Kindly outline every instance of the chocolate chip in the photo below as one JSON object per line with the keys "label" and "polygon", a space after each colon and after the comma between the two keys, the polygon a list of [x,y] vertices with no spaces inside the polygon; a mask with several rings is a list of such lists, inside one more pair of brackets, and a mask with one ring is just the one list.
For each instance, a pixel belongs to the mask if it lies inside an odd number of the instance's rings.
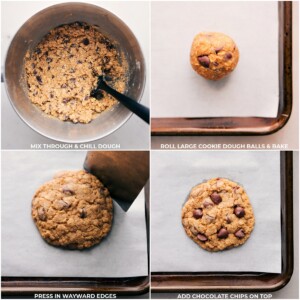
{"label": "chocolate chip", "polygon": [[70,37],[68,35],[64,35],[63,43],[64,43],[66,44],[70,42]]}
{"label": "chocolate chip", "polygon": [[47,56],[46,61],[48,63],[50,63],[54,60],[52,58],[48,57]]}
{"label": "chocolate chip", "polygon": [[225,228],[221,228],[217,234],[217,237],[221,239],[223,239],[227,238],[229,233],[228,232]]}
{"label": "chocolate chip", "polygon": [[198,56],[198,60],[201,66],[206,67],[204,68],[209,68],[210,60],[208,56]]}
{"label": "chocolate chip", "polygon": [[74,78],[70,78],[69,81],[73,83],[77,82],[76,81],[76,79]]}
{"label": "chocolate chip", "polygon": [[80,218],[86,218],[87,214],[86,210],[84,209],[86,208],[83,208],[79,210],[80,216]]}
{"label": "chocolate chip", "polygon": [[36,48],[35,51],[35,53],[40,54],[42,52],[40,48]]}
{"label": "chocolate chip", "polygon": [[222,46],[215,48],[216,55],[217,53],[218,55],[218,51],[219,53],[223,48],[223,46]]}
{"label": "chocolate chip", "polygon": [[195,209],[193,212],[193,217],[197,219],[201,218],[203,215],[202,209]]}
{"label": "chocolate chip", "polygon": [[30,89],[30,87],[31,87],[29,83],[27,83],[28,88]]}
{"label": "chocolate chip", "polygon": [[240,229],[234,233],[235,236],[240,239],[244,237],[245,235],[244,231],[242,230],[244,229]]}
{"label": "chocolate chip", "polygon": [[103,37],[98,41],[101,43],[105,45],[107,49],[108,49],[110,50],[115,48],[115,47],[107,38]]}
{"label": "chocolate chip", "polygon": [[214,193],[210,195],[211,200],[217,205],[218,204],[223,201],[222,200],[222,199],[220,195],[216,192],[214,192]]}
{"label": "chocolate chip", "polygon": [[232,54],[228,52],[228,53],[225,54],[225,58],[229,60],[230,59],[232,58]]}
{"label": "chocolate chip", "polygon": [[37,75],[36,78],[36,79],[40,85],[41,84],[43,83],[42,80],[41,76]]}
{"label": "chocolate chip", "polygon": [[229,225],[232,221],[228,215],[226,217],[226,221]]}
{"label": "chocolate chip", "polygon": [[208,240],[206,236],[202,234],[198,234],[197,237],[200,241],[204,242]]}
{"label": "chocolate chip", "polygon": [[90,43],[88,38],[86,38],[82,40],[82,43],[86,46],[90,44],[88,43]]}
{"label": "chocolate chip", "polygon": [[41,221],[45,221],[46,219],[46,213],[44,208],[43,207],[39,207],[41,208],[38,208],[38,216]]}
{"label": "chocolate chip", "polygon": [[65,104],[71,101],[71,98],[63,98],[62,102]]}
{"label": "chocolate chip", "polygon": [[50,93],[50,98],[53,98],[54,97],[53,93]]}
{"label": "chocolate chip", "polygon": [[64,194],[70,195],[74,195],[75,193],[73,190],[67,187],[63,187],[62,191],[63,191]]}
{"label": "chocolate chip", "polygon": [[33,63],[32,62],[31,66],[33,69],[37,66]]}
{"label": "chocolate chip", "polygon": [[61,87],[62,88],[66,88],[68,86],[66,84],[62,84]]}
{"label": "chocolate chip", "polygon": [[35,70],[33,70],[33,74],[36,75],[37,73],[37,71]]}
{"label": "chocolate chip", "polygon": [[244,217],[245,216],[245,212],[244,208],[243,208],[239,206],[238,206],[234,208],[234,212],[237,217],[240,218]]}
{"label": "chocolate chip", "polygon": [[82,62],[83,61],[79,60],[78,59],[77,64],[82,64]]}

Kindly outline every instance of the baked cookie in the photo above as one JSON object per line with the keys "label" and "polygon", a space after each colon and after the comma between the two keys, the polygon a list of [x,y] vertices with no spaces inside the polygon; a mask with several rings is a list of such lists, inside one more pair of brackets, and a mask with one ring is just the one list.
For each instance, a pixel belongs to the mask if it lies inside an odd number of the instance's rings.
{"label": "baked cookie", "polygon": [[239,52],[238,48],[233,40],[228,36],[222,33],[210,32],[203,32],[196,35],[193,41],[190,53],[190,62],[194,70],[200,75],[207,79],[214,80],[218,80],[222,78],[227,75],[234,70],[238,62],[239,58]]}
{"label": "baked cookie", "polygon": [[204,249],[210,251],[218,251],[227,249],[244,244],[249,237],[254,227],[255,220],[252,207],[248,197],[243,187],[236,183],[227,179],[221,178],[215,178],[209,180],[194,187],[190,193],[189,197],[182,210],[182,224],[188,236],[195,242]]}
{"label": "baked cookie", "polygon": [[98,27],[79,22],[60,26],[51,30],[32,51],[27,51],[25,58],[25,74],[29,100],[45,113],[62,121],[70,121],[74,123],[89,123],[98,116],[102,112],[112,107],[117,101],[111,96],[105,92],[98,92],[95,98],[91,96],[91,92],[97,85],[98,75],[104,75],[108,84],[123,94],[126,88],[128,64],[123,53],[119,51],[116,43],[100,32]]}
{"label": "baked cookie", "polygon": [[69,171],[63,172],[57,175],[50,181],[41,186],[36,192],[32,201],[32,217],[42,237],[51,245],[74,249],[82,249],[90,247],[100,242],[109,232],[112,226],[113,212],[113,204],[109,192],[97,178],[85,171]]}

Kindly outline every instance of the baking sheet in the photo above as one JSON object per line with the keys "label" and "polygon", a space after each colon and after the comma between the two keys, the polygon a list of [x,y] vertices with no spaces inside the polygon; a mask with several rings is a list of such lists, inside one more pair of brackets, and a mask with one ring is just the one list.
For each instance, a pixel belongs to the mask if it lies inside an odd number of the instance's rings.
{"label": "baking sheet", "polygon": [[34,192],[39,186],[52,178],[55,173],[61,170],[73,170],[82,169],[86,153],[74,151],[57,152],[53,151],[4,151],[2,157],[2,276],[75,277],[125,277],[146,276],[148,272],[147,265],[147,247],[144,202],[144,189],[126,214],[114,201],[114,222],[110,234],[98,245],[90,249],[81,251],[60,249],[49,245],[42,239],[31,217],[31,202]]}
{"label": "baking sheet", "polygon": [[[279,105],[278,34],[278,3],[274,1],[269,2],[246,1],[232,2],[226,1],[218,2],[214,1],[172,2],[153,2],[151,13],[152,19],[151,77],[152,92],[151,101],[152,117],[276,117]],[[240,51],[240,60],[234,72],[229,76],[217,82],[207,80],[196,74],[190,65],[189,58],[190,49],[194,36],[202,31],[222,32],[232,37],[237,44]]]}
{"label": "baking sheet", "polygon": [[[195,151],[191,152],[179,151],[174,151],[167,153],[163,151],[153,151],[151,158],[152,165],[151,174],[151,272],[158,272],[247,272],[281,273],[281,234],[280,211],[280,152],[259,152],[213,151]],[[250,199],[255,215],[255,227],[250,237],[245,244],[239,247],[224,251],[212,253],[202,249],[187,236],[181,223],[181,209],[192,187],[212,177],[226,177],[243,185]]]}

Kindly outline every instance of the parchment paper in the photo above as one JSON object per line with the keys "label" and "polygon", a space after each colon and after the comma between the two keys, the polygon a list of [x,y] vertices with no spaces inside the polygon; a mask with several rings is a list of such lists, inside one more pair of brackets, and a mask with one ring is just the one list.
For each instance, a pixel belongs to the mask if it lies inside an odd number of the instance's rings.
{"label": "parchment paper", "polygon": [[31,200],[36,189],[42,184],[51,179],[56,172],[62,170],[73,170],[82,169],[86,152],[68,151],[64,152],[42,151],[11,151],[2,153],[2,268],[2,276],[22,276],[89,277],[131,277],[147,275],[147,249],[143,190],[126,214],[118,205],[114,202],[114,222],[110,234],[99,244],[88,250],[81,251],[71,250],[65,250],[48,245],[41,237],[31,217]]}
{"label": "parchment paper", "polygon": [[[262,117],[276,117],[279,103],[278,62],[278,2],[226,1],[221,2],[211,1],[195,1],[191,2],[181,1],[170,2],[152,2],[152,27],[151,31],[152,39],[151,66],[152,92],[151,101],[152,117],[247,117],[251,116]],[[234,72],[228,77],[216,82],[207,80],[196,74],[190,65],[189,58],[190,49],[194,36],[203,31],[222,32],[232,37],[237,44],[240,52],[240,60]]]}
{"label": "parchment paper", "polygon": [[[281,273],[280,190],[280,161],[279,152],[226,152],[222,151],[214,152],[192,151],[194,152],[174,151],[167,153],[163,151],[152,151],[151,189],[152,193],[151,202],[151,272],[163,271],[167,272],[176,271],[202,272],[209,271],[235,271]],[[249,239],[242,246],[225,251],[213,253],[206,251],[201,248],[187,236],[181,223],[181,209],[192,187],[211,177],[225,177],[240,183],[245,188],[253,207],[256,221],[254,229]]]}

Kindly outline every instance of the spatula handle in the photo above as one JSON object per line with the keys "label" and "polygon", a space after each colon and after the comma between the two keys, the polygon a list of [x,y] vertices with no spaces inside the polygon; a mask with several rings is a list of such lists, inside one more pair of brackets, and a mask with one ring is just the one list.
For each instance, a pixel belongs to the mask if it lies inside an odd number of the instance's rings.
{"label": "spatula handle", "polygon": [[149,108],[148,108],[128,97],[120,93],[109,86],[103,81],[102,80],[100,84],[99,82],[98,88],[99,88],[105,91],[114,97],[126,107],[137,115],[142,119],[149,124],[149,120],[150,118],[149,113]]}

